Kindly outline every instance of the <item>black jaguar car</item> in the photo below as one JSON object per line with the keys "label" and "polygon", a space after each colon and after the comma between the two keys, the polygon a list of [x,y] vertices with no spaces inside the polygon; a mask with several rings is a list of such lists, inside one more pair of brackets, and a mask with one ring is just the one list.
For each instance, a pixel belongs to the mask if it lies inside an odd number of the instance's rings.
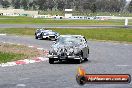
{"label": "black jaguar car", "polygon": [[89,52],[89,48],[87,44],[87,42],[84,36],[78,35],[63,35],[59,36],[56,42],[52,45],[50,50],[49,53],[48,58],[49,56],[49,63],[52,64],[55,62],[53,61],[57,61],[68,60],[73,59],[79,64],[84,60],[88,61],[86,60],[88,60]]}

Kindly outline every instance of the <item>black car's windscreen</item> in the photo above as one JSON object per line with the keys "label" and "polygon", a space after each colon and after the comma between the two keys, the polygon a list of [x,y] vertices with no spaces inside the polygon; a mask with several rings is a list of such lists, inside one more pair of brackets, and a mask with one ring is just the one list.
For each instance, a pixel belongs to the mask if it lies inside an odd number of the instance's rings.
{"label": "black car's windscreen", "polygon": [[72,43],[73,44],[78,44],[82,42],[83,41],[79,38],[73,37],[60,37],[59,39],[58,37],[57,43],[66,44]]}

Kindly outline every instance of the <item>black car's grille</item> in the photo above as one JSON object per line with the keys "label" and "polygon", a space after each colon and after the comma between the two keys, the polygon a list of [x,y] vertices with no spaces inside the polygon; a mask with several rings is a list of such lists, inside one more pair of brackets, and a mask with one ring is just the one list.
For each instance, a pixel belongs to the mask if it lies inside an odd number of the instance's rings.
{"label": "black car's grille", "polygon": [[60,51],[58,52],[60,52],[59,56],[62,57],[66,57],[67,55],[67,50],[65,49],[60,49]]}
{"label": "black car's grille", "polygon": [[60,56],[66,56],[66,53],[61,53]]}
{"label": "black car's grille", "polygon": [[51,38],[55,38],[55,36],[48,36]]}

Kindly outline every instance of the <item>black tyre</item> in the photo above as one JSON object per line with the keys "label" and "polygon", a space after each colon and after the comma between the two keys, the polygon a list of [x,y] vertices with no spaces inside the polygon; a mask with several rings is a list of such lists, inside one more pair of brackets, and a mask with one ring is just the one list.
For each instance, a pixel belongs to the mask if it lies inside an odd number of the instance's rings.
{"label": "black tyre", "polygon": [[77,59],[76,62],[78,64],[79,64],[83,61],[81,59]]}
{"label": "black tyre", "polygon": [[35,39],[38,39],[37,35],[36,37],[35,35]]}
{"label": "black tyre", "polygon": [[41,32],[40,36],[40,40],[43,40],[43,34]]}
{"label": "black tyre", "polygon": [[84,61],[88,61],[89,53],[89,48],[88,51],[88,57],[84,59]]}
{"label": "black tyre", "polygon": [[77,64],[81,64],[82,62],[83,57],[81,55],[79,60],[78,58],[76,61]]}
{"label": "black tyre", "polygon": [[50,64],[54,64],[54,59],[53,58],[49,58],[49,62]]}
{"label": "black tyre", "polygon": [[85,58],[84,61],[88,61],[88,58]]}
{"label": "black tyre", "polygon": [[39,39],[38,38],[36,34],[35,32],[35,39]]}
{"label": "black tyre", "polygon": [[61,62],[62,62],[62,60],[58,60]]}
{"label": "black tyre", "polygon": [[88,50],[88,55],[89,53],[89,48]]}
{"label": "black tyre", "polygon": [[80,59],[78,59],[77,58],[76,63],[79,64],[83,61],[83,52],[81,50],[80,55]]}

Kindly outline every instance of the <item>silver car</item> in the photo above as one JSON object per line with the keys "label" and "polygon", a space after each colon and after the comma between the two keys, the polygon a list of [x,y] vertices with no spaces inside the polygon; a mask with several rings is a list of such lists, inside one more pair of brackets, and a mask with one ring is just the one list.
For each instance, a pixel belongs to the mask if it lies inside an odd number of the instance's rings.
{"label": "silver car", "polygon": [[50,50],[49,51],[49,56],[48,54],[49,59],[49,63],[52,64],[55,62],[53,61],[59,61],[66,60],[75,59],[76,63],[80,64],[83,60],[87,60],[86,61],[88,60],[89,52],[89,48],[87,44],[87,42],[84,36],[78,35],[60,35],[55,43],[52,45]]}
{"label": "silver car", "polygon": [[39,30],[38,28],[35,32],[35,39],[45,39],[56,40],[58,38],[59,34],[60,33],[54,32],[54,31],[41,28]]}

